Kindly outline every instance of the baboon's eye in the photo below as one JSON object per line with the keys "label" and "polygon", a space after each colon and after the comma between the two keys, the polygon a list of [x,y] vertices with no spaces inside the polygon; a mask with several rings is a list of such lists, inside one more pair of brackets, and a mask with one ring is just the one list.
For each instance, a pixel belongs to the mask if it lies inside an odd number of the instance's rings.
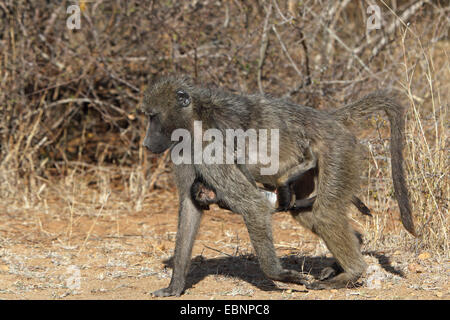
{"label": "baboon's eye", "polygon": [[150,119],[154,118],[157,114],[157,112],[146,110],[145,111],[145,115]]}
{"label": "baboon's eye", "polygon": [[149,119],[154,119],[157,115],[157,113],[149,113],[148,115]]}
{"label": "baboon's eye", "polygon": [[179,104],[182,107],[187,107],[191,103],[191,99],[188,93],[181,89],[178,89],[176,92],[178,105]]}

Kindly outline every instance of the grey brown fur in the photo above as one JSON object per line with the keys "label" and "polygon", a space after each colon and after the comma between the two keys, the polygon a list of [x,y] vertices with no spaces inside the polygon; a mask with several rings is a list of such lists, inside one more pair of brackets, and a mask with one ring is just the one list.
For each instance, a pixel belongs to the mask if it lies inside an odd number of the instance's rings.
{"label": "grey brown fur", "polygon": [[358,237],[349,223],[346,212],[354,194],[358,193],[362,159],[361,147],[356,138],[344,125],[345,120],[358,120],[373,112],[386,111],[391,122],[391,147],[394,187],[399,204],[403,223],[408,231],[414,234],[408,195],[402,165],[403,134],[404,130],[403,108],[383,93],[374,93],[335,111],[328,112],[298,105],[286,100],[255,95],[239,95],[217,90],[198,87],[183,79],[164,78],[146,92],[143,109],[149,117],[149,127],[143,144],[152,152],[160,153],[175,145],[170,139],[173,130],[183,128],[193,132],[193,124],[196,119],[202,121],[204,130],[211,128],[219,129],[225,134],[225,129],[251,129],[278,128],[280,135],[279,147],[280,163],[278,174],[270,175],[260,175],[261,164],[245,166],[257,183],[275,186],[278,180],[292,168],[301,164],[307,157],[309,147],[317,158],[317,168],[305,174],[296,181],[297,186],[294,190],[298,199],[306,198],[302,185],[313,182],[312,188],[316,198],[311,208],[292,214],[296,220],[322,238],[335,258],[340,269],[335,272],[326,272],[324,278],[340,273],[326,280],[306,283],[301,273],[283,268],[275,252],[272,235],[271,220],[272,206],[257,188],[235,164],[188,164],[174,165],[174,173],[180,201],[178,228],[175,247],[173,276],[168,287],[154,292],[156,296],[180,295],[184,289],[189,268],[192,248],[199,224],[202,211],[192,198],[191,189],[194,182],[199,179],[212,187],[228,208],[242,215],[262,270],[269,279],[287,282],[301,283],[312,289],[340,288],[354,285],[367,267],[361,253]]}

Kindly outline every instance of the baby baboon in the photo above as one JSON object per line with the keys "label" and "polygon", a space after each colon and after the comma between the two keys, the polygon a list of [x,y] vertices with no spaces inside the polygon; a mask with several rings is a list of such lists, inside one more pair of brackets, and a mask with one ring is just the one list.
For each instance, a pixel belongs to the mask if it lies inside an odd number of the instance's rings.
{"label": "baby baboon", "polygon": [[[279,129],[279,151],[278,172],[265,176],[261,171],[266,165],[259,163],[246,165],[247,169],[257,183],[276,186],[280,178],[293,167],[300,165],[308,158],[308,147],[316,157],[318,170],[313,174],[315,199],[311,209],[298,214],[293,212],[293,216],[304,226],[322,238],[335,258],[341,273],[326,280],[306,284],[300,272],[283,268],[276,255],[272,237],[271,222],[272,205],[236,164],[209,164],[193,161],[174,165],[174,174],[180,201],[178,228],[175,247],[173,275],[169,286],[153,293],[157,296],[180,295],[184,289],[189,268],[192,248],[199,224],[202,211],[191,195],[191,187],[198,178],[210,187],[229,209],[242,215],[262,270],[270,279],[287,282],[301,283],[312,289],[339,288],[354,285],[367,267],[360,250],[358,238],[347,218],[346,211],[359,189],[359,178],[361,170],[362,154],[357,138],[343,125],[346,120],[358,120],[378,111],[387,112],[391,125],[391,141],[392,171],[396,198],[399,204],[402,221],[407,230],[414,235],[414,230],[403,168],[403,155],[404,109],[387,95],[380,92],[373,93],[353,103],[332,112],[328,112],[298,105],[283,99],[270,98],[259,95],[238,95],[215,89],[206,89],[195,86],[185,79],[164,78],[145,93],[143,110],[149,118],[149,126],[143,143],[151,152],[160,153],[174,146],[177,142],[170,139],[175,129],[183,129],[193,136],[195,121],[202,121],[203,130],[210,129],[220,130],[224,137],[227,129],[256,130],[270,128]],[[303,199],[298,189],[294,189],[297,199]]]}
{"label": "baby baboon", "polygon": [[[209,210],[211,204],[216,204],[223,209],[230,210],[224,202],[223,200],[218,198],[213,188],[206,186],[204,183],[197,179],[193,184],[191,190],[192,197],[199,206],[204,210]],[[312,197],[300,199],[296,199],[293,205],[286,209],[278,207],[273,211],[276,212],[291,210],[289,211],[301,209],[311,208],[317,196],[312,196]],[[353,195],[352,202],[355,206],[361,213],[365,215],[372,216],[368,207],[357,197]],[[295,180],[292,180],[292,183],[290,185],[289,192],[291,192],[291,188]],[[277,198],[279,203],[279,192],[277,192]],[[270,190],[274,190],[271,187]]]}
{"label": "baby baboon", "polygon": [[[209,210],[211,204],[217,204],[221,209],[231,210],[222,199],[218,198],[213,188],[206,185],[204,183],[197,179],[192,186],[191,191],[192,197],[195,202],[204,210]],[[290,207],[286,209],[278,207],[279,208],[274,208],[273,212],[277,212],[291,210],[295,210],[299,208],[303,208],[312,207],[315,200],[315,196],[310,198],[296,200],[294,204]]]}
{"label": "baby baboon", "polygon": [[202,182],[198,179],[196,179],[193,184],[191,188],[191,192],[192,198],[195,202],[195,203],[199,205],[201,209],[205,210],[209,210],[211,204],[216,204],[223,209],[230,210],[226,204],[223,200],[218,198],[215,192],[212,187],[208,187]]}

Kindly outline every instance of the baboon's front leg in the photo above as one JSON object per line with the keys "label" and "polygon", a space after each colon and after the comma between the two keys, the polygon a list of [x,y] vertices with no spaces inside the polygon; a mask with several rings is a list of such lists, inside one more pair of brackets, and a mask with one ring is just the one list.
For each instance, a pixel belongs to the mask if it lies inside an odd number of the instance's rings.
{"label": "baboon's front leg", "polygon": [[190,195],[190,189],[195,177],[194,171],[192,166],[184,165],[179,165],[174,167],[174,172],[179,194],[179,209],[178,226],[176,238],[175,251],[173,259],[173,272],[169,287],[155,291],[153,295],[158,297],[175,296],[180,296],[184,290],[186,281],[186,277],[190,266],[192,249],[199,225],[202,212],[196,204],[194,204]]}

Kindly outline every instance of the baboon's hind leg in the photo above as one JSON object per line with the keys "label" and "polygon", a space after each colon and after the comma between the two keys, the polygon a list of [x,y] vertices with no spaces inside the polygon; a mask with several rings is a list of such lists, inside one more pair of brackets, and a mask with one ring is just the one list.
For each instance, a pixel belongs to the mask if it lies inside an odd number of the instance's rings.
{"label": "baboon's hind leg", "polygon": [[303,212],[293,216],[305,227],[309,229],[323,239],[326,245],[336,260],[338,267],[335,271],[329,269],[324,271],[321,278],[329,278],[321,281],[317,281],[307,285],[308,289],[334,289],[354,286],[367,267],[360,249],[360,242],[357,234],[350,224],[346,211],[351,203],[352,197],[359,186],[358,156],[348,141],[336,141],[336,145],[329,149],[327,158],[319,160],[319,173],[316,200],[311,211]]}
{"label": "baboon's hind leg", "polygon": [[309,289],[324,289],[341,288],[354,286],[366,268],[365,262],[360,250],[359,242],[347,219],[338,224],[319,223],[316,227],[316,231],[320,237],[324,240],[328,248],[335,258],[339,267],[342,268],[342,272],[338,274],[339,268],[337,271],[337,275],[329,279],[315,282],[307,286]]}
{"label": "baboon's hind leg", "polygon": [[360,246],[359,241],[347,218],[340,213],[336,214],[335,220],[320,219],[320,214],[311,210],[310,212],[303,212],[299,214],[293,214],[293,217],[303,226],[316,234],[323,239],[327,247],[333,255],[337,262],[333,266],[324,268],[318,278],[322,281],[317,281],[306,285],[308,289],[335,289],[354,286],[357,281],[365,270],[366,266],[364,259],[360,251]]}
{"label": "baboon's hind leg", "polygon": [[346,216],[341,213],[334,213],[333,219],[328,219],[328,213],[325,218],[321,218],[322,213],[314,210],[311,212],[305,212],[292,216],[305,227],[309,229],[323,239],[327,247],[336,259],[336,263],[332,266],[323,269],[319,277],[321,281],[317,281],[306,285],[308,289],[336,289],[354,286],[367,267],[360,250],[360,244],[357,235],[350,225]]}
{"label": "baboon's hind leg", "polygon": [[[334,262],[331,266],[323,268],[320,273],[319,280],[326,280],[336,276],[341,273],[344,272],[343,268],[336,262]],[[357,231],[354,231],[356,237],[357,237],[359,244],[360,248],[363,243],[363,239],[361,233]]]}

